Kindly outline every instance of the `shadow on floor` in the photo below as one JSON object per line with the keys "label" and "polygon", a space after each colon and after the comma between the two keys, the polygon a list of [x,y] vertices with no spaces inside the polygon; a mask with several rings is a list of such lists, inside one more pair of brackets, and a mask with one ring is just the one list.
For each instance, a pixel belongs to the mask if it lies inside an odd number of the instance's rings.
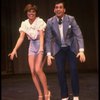
{"label": "shadow on floor", "polygon": [[[38,96],[36,90],[32,81],[31,76],[30,74],[25,74],[23,75],[10,75],[2,76],[1,85],[1,99],[4,100],[38,100],[37,97]],[[98,73],[79,73],[80,85],[80,100],[98,100]],[[52,100],[60,100],[60,90],[58,84],[57,75],[55,74],[45,74],[47,75],[48,85],[49,88],[52,94],[51,99]],[[70,75],[68,74],[67,76],[68,80],[68,84],[70,96],[72,97],[71,87],[70,80]]]}

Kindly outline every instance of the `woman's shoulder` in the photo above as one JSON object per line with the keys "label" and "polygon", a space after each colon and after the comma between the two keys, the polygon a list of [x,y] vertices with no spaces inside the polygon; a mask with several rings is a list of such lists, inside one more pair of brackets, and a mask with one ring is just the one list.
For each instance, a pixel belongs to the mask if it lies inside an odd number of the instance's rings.
{"label": "woman's shoulder", "polygon": [[20,23],[27,24],[29,22],[27,18],[26,20],[24,20]]}
{"label": "woman's shoulder", "polygon": [[43,18],[39,17],[37,17],[38,22],[45,22]]}

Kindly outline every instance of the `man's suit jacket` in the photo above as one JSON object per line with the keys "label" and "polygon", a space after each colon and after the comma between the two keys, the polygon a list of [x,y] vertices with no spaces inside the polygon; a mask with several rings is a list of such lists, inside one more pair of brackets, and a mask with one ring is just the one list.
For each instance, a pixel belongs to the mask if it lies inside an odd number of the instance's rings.
{"label": "man's suit jacket", "polygon": [[[77,54],[80,48],[84,48],[84,43],[82,33],[74,17],[66,14],[67,15],[64,15],[62,23],[63,23],[63,29],[64,37],[66,45],[69,45],[70,46],[72,51],[76,54]],[[45,33],[45,40],[46,52],[50,52],[54,55],[60,50],[61,46],[61,41],[59,28],[57,18],[58,17],[55,16],[51,17],[49,20],[48,18],[47,25]],[[52,41],[52,46],[51,44]]]}

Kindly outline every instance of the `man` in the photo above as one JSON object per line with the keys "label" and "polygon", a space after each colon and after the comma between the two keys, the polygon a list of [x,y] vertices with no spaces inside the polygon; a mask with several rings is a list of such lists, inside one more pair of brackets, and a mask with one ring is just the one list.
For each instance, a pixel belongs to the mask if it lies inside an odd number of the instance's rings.
{"label": "man", "polygon": [[55,4],[54,10],[55,16],[54,16],[49,19],[48,19],[47,23],[45,39],[46,39],[46,43],[47,61],[48,65],[51,65],[52,63],[52,58],[53,60],[55,56],[55,60],[57,69],[59,83],[61,91],[61,100],[69,100],[68,94],[68,90],[66,76],[65,69],[66,63],[67,58],[68,60],[70,65],[71,79],[72,84],[73,100],[79,100],[79,82],[77,70],[77,64],[76,66],[77,60],[78,57],[80,61],[81,62],[85,62],[86,59],[84,53],[84,43],[82,33],[74,17],[69,15],[65,14],[66,9],[65,8],[64,2],[60,0],[61,1],[57,1]]}

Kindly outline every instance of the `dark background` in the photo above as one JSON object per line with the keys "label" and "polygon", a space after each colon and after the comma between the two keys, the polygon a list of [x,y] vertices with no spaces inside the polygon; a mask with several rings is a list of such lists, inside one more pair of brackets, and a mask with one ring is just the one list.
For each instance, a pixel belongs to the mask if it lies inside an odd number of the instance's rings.
{"label": "dark background", "polygon": [[[54,15],[53,11],[54,5],[54,1],[56,0],[1,0],[1,69],[2,75],[5,74],[13,73],[14,74],[25,73],[29,73],[29,69],[27,61],[27,54],[28,44],[29,42],[26,36],[25,40],[20,48],[19,47],[18,54],[18,58],[15,58],[14,61],[10,61],[8,55],[12,50],[14,47],[17,40],[19,36],[19,32],[18,30],[23,19],[24,20],[26,18],[23,11],[26,4],[32,2],[33,2],[38,6],[39,12],[39,16],[43,18],[46,22],[48,18]],[[90,71],[91,72],[98,72],[98,1],[96,0],[65,0],[66,8],[66,13],[74,16],[82,31],[84,39],[85,45],[86,62],[82,64],[79,61],[78,66],[78,70],[84,72]],[[51,68],[51,69],[46,66],[45,64],[44,71],[48,73],[56,72],[55,64],[55,62]]]}

